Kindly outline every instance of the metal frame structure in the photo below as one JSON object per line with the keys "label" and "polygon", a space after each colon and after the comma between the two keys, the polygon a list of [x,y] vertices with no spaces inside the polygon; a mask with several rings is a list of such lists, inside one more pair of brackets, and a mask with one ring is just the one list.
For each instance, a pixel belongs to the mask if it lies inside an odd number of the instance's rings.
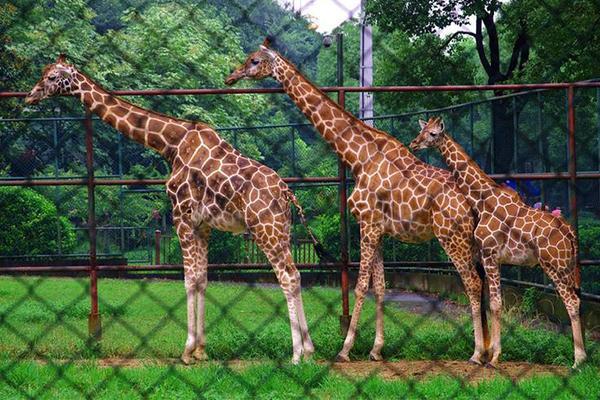
{"label": "metal frame structure", "polygon": [[[88,272],[90,280],[90,290],[91,312],[89,318],[89,333],[92,338],[101,338],[101,327],[97,284],[98,274],[103,271],[125,271],[180,270],[182,265],[162,265],[158,259],[156,265],[133,266],[98,265],[96,249],[95,187],[106,185],[164,185],[167,179],[115,179],[95,178],[93,165],[94,161],[93,130],[91,113],[87,109],[83,121],[85,132],[87,178],[43,179],[0,179],[0,186],[51,186],[64,185],[87,186],[88,196],[89,266],[48,266],[36,267],[26,266],[2,268],[2,273],[59,272]],[[577,229],[577,181],[587,179],[600,179],[600,172],[578,172],[576,163],[575,110],[574,98],[576,89],[583,88],[600,88],[600,82],[578,82],[573,83],[521,84],[498,85],[416,86],[345,87],[341,86],[320,88],[326,92],[337,93],[338,104],[345,109],[346,93],[367,92],[397,92],[490,91],[563,90],[567,92],[568,172],[547,173],[490,174],[493,179],[568,180],[569,188],[569,205],[572,222]],[[349,322],[349,268],[358,268],[358,263],[349,261],[348,242],[347,191],[351,181],[347,176],[347,170],[340,160],[338,164],[338,176],[322,177],[295,177],[283,178],[288,183],[300,184],[305,183],[337,184],[339,193],[340,233],[340,247],[339,262],[319,264],[319,268],[339,270],[342,296],[342,313],[340,320],[343,329]],[[284,93],[281,88],[259,88],[255,89],[178,89],[156,90],[124,90],[112,91],[114,95],[141,96],[222,95]],[[386,263],[386,267],[401,267],[398,269],[425,271],[443,271],[440,267],[452,264],[447,262],[421,262],[398,261]],[[267,264],[242,264],[209,264],[209,268],[236,270],[270,268]],[[26,97],[26,92],[0,92],[0,99]],[[600,265],[600,260],[581,260],[578,265]],[[299,268],[315,267],[315,264],[298,264]],[[588,295],[583,296],[600,301],[600,296]],[[546,288],[542,285],[527,283],[531,286]],[[524,284],[520,281],[510,281],[516,284]]]}

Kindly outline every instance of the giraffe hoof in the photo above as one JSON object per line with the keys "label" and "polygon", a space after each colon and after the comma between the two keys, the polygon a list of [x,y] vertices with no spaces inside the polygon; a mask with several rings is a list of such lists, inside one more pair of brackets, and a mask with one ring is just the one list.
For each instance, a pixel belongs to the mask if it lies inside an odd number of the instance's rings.
{"label": "giraffe hoof", "polygon": [[303,354],[303,359],[306,361],[311,360],[314,353],[314,349],[313,351],[307,351],[305,350]]}
{"label": "giraffe hoof", "polygon": [[372,361],[382,361],[383,359],[383,357],[378,353],[370,352],[369,356],[369,360]]}
{"label": "giraffe hoof", "polygon": [[489,362],[485,364],[485,368],[493,370],[497,370],[498,369],[497,365],[494,364],[490,362]]}
{"label": "giraffe hoof", "polygon": [[335,362],[350,362],[350,361],[349,357],[340,353],[340,354],[337,355],[335,360],[337,361]]}
{"label": "giraffe hoof", "polygon": [[208,356],[207,355],[203,349],[197,348],[192,354],[195,359],[199,361],[203,361],[208,360]]}
{"label": "giraffe hoof", "polygon": [[294,356],[291,361],[291,364],[294,365],[298,365],[300,362],[300,356]]}
{"label": "giraffe hoof", "polygon": [[189,354],[185,354],[185,352],[181,357],[181,361],[186,365],[190,365],[192,362],[192,358]]}
{"label": "giraffe hoof", "polygon": [[468,363],[473,365],[482,366],[483,364],[482,362],[477,359],[472,357],[468,361]]}

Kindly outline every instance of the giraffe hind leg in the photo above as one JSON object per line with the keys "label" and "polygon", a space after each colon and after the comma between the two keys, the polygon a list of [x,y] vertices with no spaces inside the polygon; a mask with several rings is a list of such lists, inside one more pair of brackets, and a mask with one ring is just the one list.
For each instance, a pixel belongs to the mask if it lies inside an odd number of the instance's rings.
{"label": "giraffe hind leg", "polygon": [[543,269],[553,282],[556,290],[559,296],[563,302],[569,316],[572,330],[574,347],[574,361],[573,368],[577,368],[588,358],[585,350],[584,343],[581,313],[581,302],[576,283],[575,275],[576,273],[574,267],[568,272],[568,268],[561,268],[565,273],[558,272],[555,265],[560,265],[560,260],[554,262],[542,261],[541,265]]}
{"label": "giraffe hind leg", "polygon": [[384,343],[384,308],[385,280],[383,262],[382,249],[380,245],[376,251],[372,265],[372,280],[376,303],[376,333],[373,347],[369,355],[369,358],[374,361],[379,361],[383,360],[381,353]]}

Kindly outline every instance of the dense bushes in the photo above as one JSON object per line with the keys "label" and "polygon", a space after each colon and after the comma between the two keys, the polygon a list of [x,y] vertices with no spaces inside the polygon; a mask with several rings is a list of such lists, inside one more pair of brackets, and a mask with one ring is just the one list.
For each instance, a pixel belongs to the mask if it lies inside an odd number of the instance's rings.
{"label": "dense bushes", "polygon": [[[0,256],[55,254],[59,252],[59,245],[62,252],[69,252],[75,245],[75,234],[73,225],[65,218],[58,215],[56,206],[49,200],[40,194],[30,189],[9,187],[1,187],[0,192],[0,219],[2,226],[0,233]],[[60,231],[60,241],[58,233]]]}

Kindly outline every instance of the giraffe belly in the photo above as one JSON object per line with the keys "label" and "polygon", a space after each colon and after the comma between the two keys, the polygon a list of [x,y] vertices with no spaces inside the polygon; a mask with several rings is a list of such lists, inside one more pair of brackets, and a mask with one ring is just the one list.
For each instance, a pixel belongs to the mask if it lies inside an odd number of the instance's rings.
{"label": "giraffe belly", "polygon": [[499,262],[502,263],[517,265],[522,266],[534,266],[539,264],[535,253],[533,249],[527,247],[522,244],[510,241],[507,245],[502,248],[499,255]]}
{"label": "giraffe belly", "polygon": [[202,208],[194,214],[194,221],[195,225],[199,226],[203,224],[206,224],[212,228],[217,230],[239,234],[244,233],[247,229],[242,217],[231,213],[220,213],[214,216],[207,208]]}

